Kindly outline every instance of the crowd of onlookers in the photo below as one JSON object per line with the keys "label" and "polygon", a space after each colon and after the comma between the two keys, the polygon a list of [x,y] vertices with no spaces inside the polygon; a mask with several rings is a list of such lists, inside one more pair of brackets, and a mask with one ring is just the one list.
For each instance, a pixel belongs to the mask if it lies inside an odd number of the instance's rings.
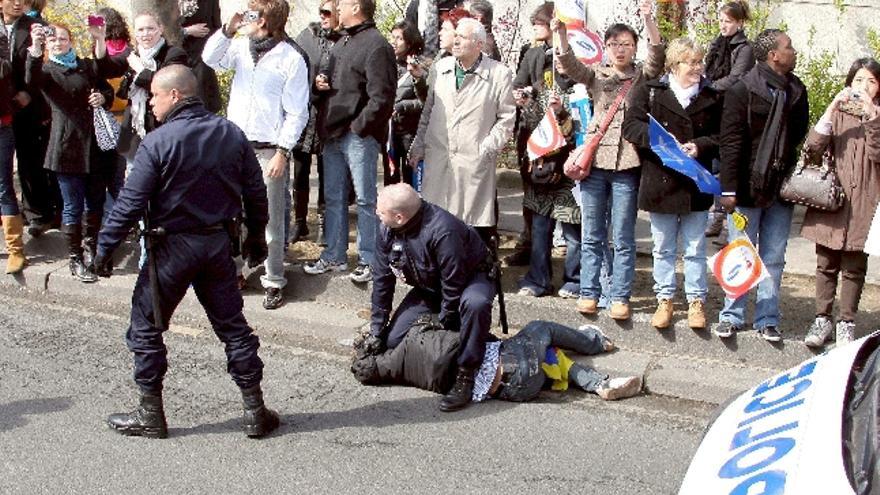
{"label": "crowd of onlookers", "polygon": [[[662,40],[651,0],[639,5],[644,37],[632,26],[617,23],[603,29],[604,61],[587,66],[577,58],[551,1],[538,6],[531,15],[532,41],[522,48],[516,72],[502,63],[492,32],[493,10],[489,0],[413,0],[386,40],[375,24],[376,0],[321,0],[315,21],[293,38],[284,31],[291,11],[286,0],[252,0],[222,25],[218,0],[180,0],[180,24],[166,27],[155,13],[135,13],[130,24],[115,9],[98,9],[99,22],[89,22],[90,57],[77,56],[69,26],[42,20],[43,0],[2,0],[3,28],[0,37],[0,208],[8,252],[7,273],[24,269],[23,231],[34,237],[58,227],[68,242],[71,274],[86,283],[98,280],[91,262],[107,199],[116,201],[140,140],[158,125],[150,107],[150,82],[155,71],[172,64],[188,64],[199,79],[200,97],[211,112],[222,110],[216,70],[234,70],[225,115],[245,132],[261,163],[269,201],[268,255],[261,278],[265,309],[275,309],[284,303],[284,255],[290,242],[305,240],[312,232],[307,221],[310,194],[319,195],[315,240],[325,247],[317,260],[303,264],[307,274],[348,271],[349,206],[357,205],[357,262],[348,276],[357,284],[371,281],[378,226],[376,207],[379,169],[386,184],[404,181],[417,187],[425,200],[437,204],[476,229],[488,246],[497,251],[496,165],[501,152],[513,137],[523,184],[524,230],[506,264],[529,266],[519,285],[520,295],[571,298],[578,312],[591,315],[606,307],[615,320],[628,320],[635,269],[635,230],[637,210],[650,212],[657,307],[651,322],[659,330],[671,327],[674,311],[677,257],[682,255],[688,326],[699,330],[711,326],[705,308],[708,287],[706,236],[733,238],[747,234],[756,245],[770,276],[758,284],[753,327],[768,341],[780,341],[779,290],[794,205],[779,198],[780,183],[798,161],[801,145],[808,160],[829,152],[846,196],[842,207],[834,212],[808,208],[801,234],[816,242],[816,318],[805,343],[820,347],[835,334],[839,342],[851,339],[867,266],[864,244],[880,193],[880,63],[867,57],[854,61],[845,85],[817,123],[809,123],[807,89],[793,73],[798,55],[785,31],[769,29],[748,40],[744,30],[751,17],[745,0],[732,0],[719,10],[720,34],[707,48],[688,38]],[[692,179],[665,166],[649,145],[649,114],[680,141],[682,151],[720,178],[721,196],[701,193]],[[528,138],[549,110],[554,114],[565,145],[533,159]],[[124,111],[116,149],[99,148],[93,120],[96,107]],[[600,136],[588,177],[575,183],[562,172],[571,153],[592,136]],[[744,328],[747,297],[726,300],[713,331],[723,339]],[[562,283],[555,287],[551,259],[554,245],[565,246]],[[749,219],[743,231],[725,221],[736,210]],[[21,183],[21,210],[13,186],[13,154]],[[574,101],[589,97],[592,118],[586,119]],[[321,186],[312,192],[308,180],[314,164]],[[181,42],[175,47],[165,36],[172,29]],[[840,284],[836,324],[832,312]],[[635,59],[640,45],[645,47],[643,61]]]}

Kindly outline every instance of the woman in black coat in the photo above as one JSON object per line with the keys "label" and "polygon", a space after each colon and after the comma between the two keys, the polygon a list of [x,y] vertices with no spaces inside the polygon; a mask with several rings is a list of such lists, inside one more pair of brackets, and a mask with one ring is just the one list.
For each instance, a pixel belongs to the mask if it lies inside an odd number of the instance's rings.
{"label": "woman in black coat", "polygon": [[158,124],[149,104],[150,86],[154,74],[163,67],[175,64],[188,64],[188,55],[183,49],[168,44],[163,35],[164,27],[154,13],[142,13],[134,19],[135,48],[127,55],[107,56],[105,33],[103,28],[95,29],[92,33],[95,43],[95,55],[101,76],[105,78],[124,77],[117,95],[130,101],[124,115],[118,150],[130,162],[142,138]]}
{"label": "woman in black coat", "polygon": [[679,38],[670,43],[666,53],[666,74],[658,79],[646,81],[636,87],[623,124],[624,138],[637,146],[642,169],[639,190],[638,207],[650,213],[654,262],[653,272],[658,304],[652,323],[658,330],[670,327],[673,310],[672,300],[676,290],[675,268],[678,238],[682,237],[686,296],[689,304],[688,323],[692,329],[706,328],[704,305],[708,289],[704,231],[707,223],[707,212],[713,201],[712,195],[701,193],[692,179],[663,165],[649,145],[649,113],[681,143],[684,151],[711,172],[712,159],[718,156],[718,139],[722,99],[703,76],[703,52],[691,39]]}
{"label": "woman in black coat", "polygon": [[[71,274],[83,282],[95,282],[97,278],[92,269],[86,266],[83,257],[83,237],[82,220],[85,213],[87,245],[90,257],[94,257],[98,231],[103,210],[104,196],[103,170],[98,170],[100,162],[93,121],[93,108],[112,102],[112,89],[106,81],[100,78],[94,61],[77,58],[72,48],[69,29],[60,25],[53,25],[54,33],[47,33],[40,24],[31,27],[32,44],[27,61],[25,73],[26,84],[41,91],[51,109],[51,129],[44,167],[56,175],[63,199],[62,230],[68,242]],[[43,45],[47,48],[47,61],[43,60]]]}
{"label": "woman in black coat", "polygon": [[197,78],[200,90],[200,95],[207,109],[212,112],[218,112],[221,108],[220,91],[215,71],[202,62],[201,55],[208,37],[222,26],[219,0],[179,0],[182,46],[189,58],[188,62]]}

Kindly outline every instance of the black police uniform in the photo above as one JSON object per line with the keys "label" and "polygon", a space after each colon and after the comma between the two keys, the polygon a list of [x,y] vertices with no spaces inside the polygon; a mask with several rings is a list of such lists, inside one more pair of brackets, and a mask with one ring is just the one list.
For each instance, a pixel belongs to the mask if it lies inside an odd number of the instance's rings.
{"label": "black police uniform", "polygon": [[146,213],[151,228],[162,227],[168,233],[149,254],[157,262],[162,322],[155,322],[150,289],[150,275],[146,265],[139,273],[132,300],[131,321],[125,338],[135,360],[134,379],[144,393],[160,392],[167,367],[166,350],[162,335],[174,311],[191,284],[215,331],[225,345],[229,372],[236,384],[243,389],[258,385],[262,378],[263,363],[258,356],[259,341],[243,316],[243,300],[237,285],[236,270],[232,259],[230,238],[223,225],[241,213],[243,203],[250,239],[263,239],[268,216],[267,195],[258,161],[243,132],[232,123],[207,111],[198,99],[186,99],[169,112],[163,125],[148,133],[137,152],[131,172],[99,236],[98,259],[107,259],[123,240],[134,225]]}
{"label": "black police uniform", "polygon": [[[471,370],[478,368],[484,358],[486,341],[489,336],[492,304],[495,296],[495,286],[489,277],[491,262],[488,249],[475,230],[438,206],[423,201],[418,213],[400,229],[390,229],[382,225],[377,243],[377,255],[372,265],[373,279],[371,334],[384,339],[388,348],[394,348],[403,340],[415,320],[426,314],[437,313],[445,329],[460,330],[461,352],[458,361],[460,367]],[[397,279],[413,287],[405,297],[390,320],[395,284]]]}

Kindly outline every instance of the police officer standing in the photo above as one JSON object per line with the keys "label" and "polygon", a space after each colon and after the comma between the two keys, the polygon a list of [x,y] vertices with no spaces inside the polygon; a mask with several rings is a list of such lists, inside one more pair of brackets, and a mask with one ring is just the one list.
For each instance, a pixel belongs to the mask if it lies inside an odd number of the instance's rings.
{"label": "police officer standing", "polygon": [[[489,251],[476,230],[441,208],[420,199],[416,192],[408,184],[394,184],[384,188],[378,196],[377,213],[382,224],[373,269],[372,315],[371,334],[364,343],[369,352],[378,353],[400,344],[416,319],[426,314],[437,314],[445,329],[460,332],[459,369],[454,387],[440,402],[440,411],[454,411],[466,407],[471,401],[475,375],[483,360],[491,322],[492,303],[495,296],[495,286],[488,276],[493,263]],[[403,300],[394,315],[390,318],[396,279],[413,287]]]}
{"label": "police officer standing", "polygon": [[125,340],[134,356],[134,378],[140,389],[140,406],[129,414],[111,414],[108,425],[124,435],[164,438],[168,435],[162,400],[163,378],[167,369],[166,350],[162,336],[174,311],[191,284],[216,333],[225,345],[230,375],[242,391],[244,404],[243,428],[249,437],[264,436],[279,426],[278,414],[264,406],[260,385],[263,365],[258,355],[259,342],[242,314],[243,302],[237,284],[228,230],[232,219],[241,213],[243,203],[248,234],[241,251],[252,267],[266,259],[265,229],[268,215],[266,189],[255,153],[242,131],[232,123],[207,111],[196,95],[198,91],[197,81],[190,68],[175,64],[158,71],[152,80],[150,105],[161,126],[147,135],[136,153],[134,165],[113,210],[100,233],[95,264],[99,275],[110,276],[112,254],[141,216],[145,219],[152,251],[147,258],[155,264],[141,268],[134,290],[130,323]]}

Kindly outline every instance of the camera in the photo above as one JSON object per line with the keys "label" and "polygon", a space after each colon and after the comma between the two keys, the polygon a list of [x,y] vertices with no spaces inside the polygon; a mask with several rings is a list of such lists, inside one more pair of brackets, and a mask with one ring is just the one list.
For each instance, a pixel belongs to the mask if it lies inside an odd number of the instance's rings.
{"label": "camera", "polygon": [[862,117],[864,114],[864,106],[862,100],[862,93],[858,90],[851,90],[847,99],[839,104],[839,110],[845,113],[858,117]]}
{"label": "camera", "polygon": [[243,13],[242,20],[242,24],[248,24],[256,22],[260,17],[259,11],[253,10],[248,10]]}
{"label": "camera", "polygon": [[99,15],[88,15],[87,20],[87,25],[91,27],[93,26],[96,27],[105,26],[105,20],[103,16]]}
{"label": "camera", "polygon": [[49,38],[54,37],[56,33],[55,28],[54,26],[43,26],[42,28],[42,32],[45,38]]}

